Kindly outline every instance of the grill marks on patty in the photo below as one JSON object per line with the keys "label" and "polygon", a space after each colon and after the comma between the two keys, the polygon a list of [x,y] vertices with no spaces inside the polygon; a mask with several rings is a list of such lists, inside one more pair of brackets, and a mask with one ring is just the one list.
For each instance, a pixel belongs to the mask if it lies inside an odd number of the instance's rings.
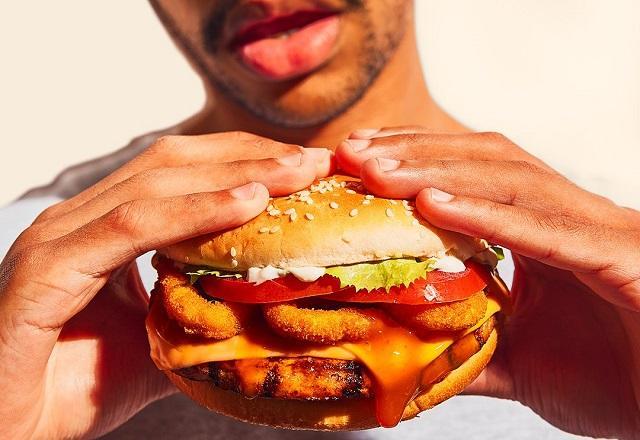
{"label": "grill marks on patty", "polygon": [[[268,397],[286,399],[311,400],[334,400],[344,398],[373,397],[373,392],[371,374],[357,361],[308,357],[292,358],[283,358],[275,357],[266,359],[248,359],[206,363],[192,367],[175,370],[174,372],[191,380],[208,381],[221,388],[243,394],[248,397]],[[450,347],[425,368],[423,375],[423,382],[434,383],[441,381],[447,374],[461,365],[484,346],[495,326],[496,318],[492,317],[477,329],[453,343]]]}
{"label": "grill marks on patty", "polygon": [[278,358],[238,360],[208,363],[175,371],[181,375],[192,380],[209,381],[221,388],[240,393],[248,397],[270,397],[286,399],[311,400],[326,400],[359,397],[369,397],[371,393],[371,379],[358,362],[348,360],[328,359],[308,357],[298,358]]}

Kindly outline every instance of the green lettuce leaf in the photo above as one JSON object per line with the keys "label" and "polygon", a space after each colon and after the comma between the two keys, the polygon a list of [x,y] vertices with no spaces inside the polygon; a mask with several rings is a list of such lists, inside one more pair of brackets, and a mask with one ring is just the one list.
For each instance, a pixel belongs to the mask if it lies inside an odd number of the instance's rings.
{"label": "green lettuce leaf", "polygon": [[491,250],[496,254],[498,262],[505,259],[504,251],[501,247],[497,246],[491,246]]}
{"label": "green lettuce leaf", "polygon": [[431,259],[421,262],[410,259],[391,259],[380,262],[328,267],[326,273],[340,279],[340,287],[354,286],[357,291],[362,289],[371,290],[383,288],[388,292],[391,287],[400,285],[407,286],[417,279],[426,277],[427,272],[432,271],[435,260]]}
{"label": "green lettuce leaf", "polygon": [[216,276],[222,278],[242,278],[242,275],[238,273],[224,272],[217,270],[206,268],[191,267],[184,273],[190,276],[190,281],[192,285],[202,276],[211,275]]}

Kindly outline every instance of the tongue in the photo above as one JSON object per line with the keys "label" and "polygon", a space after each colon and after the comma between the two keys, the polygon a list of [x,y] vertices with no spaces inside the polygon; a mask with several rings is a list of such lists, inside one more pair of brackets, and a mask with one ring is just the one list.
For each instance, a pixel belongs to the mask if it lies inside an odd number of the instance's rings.
{"label": "tongue", "polygon": [[240,56],[243,63],[257,73],[271,80],[286,80],[310,72],[325,62],[329,57],[337,38],[339,27],[339,17],[331,16],[316,21],[306,26],[284,38],[266,38],[252,42],[241,47]]}

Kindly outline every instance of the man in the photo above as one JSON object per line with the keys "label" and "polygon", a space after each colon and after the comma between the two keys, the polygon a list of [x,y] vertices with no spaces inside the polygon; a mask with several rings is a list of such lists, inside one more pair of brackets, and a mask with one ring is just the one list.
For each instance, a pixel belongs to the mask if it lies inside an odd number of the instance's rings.
{"label": "man", "polygon": [[339,167],[345,172],[361,176],[371,192],[392,197],[415,197],[421,214],[437,226],[483,237],[510,248],[515,255],[514,312],[505,329],[501,347],[488,369],[466,392],[518,400],[564,431],[596,436],[638,437],[640,422],[640,214],[582,190],[497,133],[472,133],[440,109],[429,95],[418,61],[410,0],[363,1],[186,1],[154,0],[153,5],[169,32],[203,78],[208,100],[202,112],[165,133],[153,134],[114,154],[67,170],[50,186],[32,191],[27,196],[56,196],[64,200],[45,210],[14,242],[0,267],[0,438],[97,436],[115,429],[149,403],[176,392],[150,361],[143,324],[147,299],[135,263],[136,256],[175,241],[241,224],[264,209],[269,196],[290,193]]}

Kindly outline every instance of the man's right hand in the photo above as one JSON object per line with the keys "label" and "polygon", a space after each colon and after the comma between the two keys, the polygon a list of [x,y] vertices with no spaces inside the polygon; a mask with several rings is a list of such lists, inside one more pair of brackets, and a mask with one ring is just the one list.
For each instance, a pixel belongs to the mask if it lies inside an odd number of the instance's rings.
{"label": "man's right hand", "polygon": [[238,226],[265,210],[270,195],[288,194],[308,186],[315,178],[330,175],[332,167],[332,154],[326,149],[304,149],[244,133],[233,132],[191,137],[186,136],[161,138],[141,155],[85,191],[44,211],[16,241],[0,266],[0,409],[0,438],[94,437],[114,429],[150,402],[173,392],[172,386],[150,361],[144,323],[147,301],[134,258],[148,251],[195,236]]}

